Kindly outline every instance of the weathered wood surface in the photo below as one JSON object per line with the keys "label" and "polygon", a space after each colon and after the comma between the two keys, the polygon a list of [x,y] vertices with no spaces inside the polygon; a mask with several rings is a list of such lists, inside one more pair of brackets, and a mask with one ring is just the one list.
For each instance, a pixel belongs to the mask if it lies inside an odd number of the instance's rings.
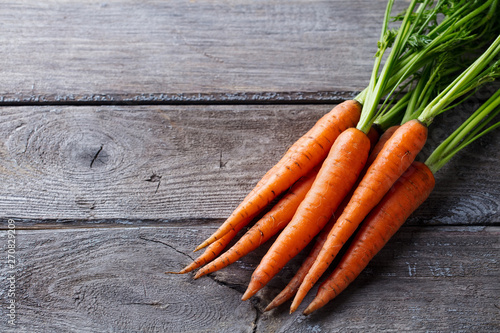
{"label": "weathered wood surface", "polygon": [[[3,4],[0,16],[2,26],[0,58],[2,62],[2,74],[0,78],[0,102],[4,104],[90,102],[133,102],[152,103],[156,102],[265,101],[299,99],[336,99],[361,89],[367,84],[385,7],[385,1],[307,1],[270,0],[207,1],[70,1],[24,1]],[[406,2],[398,2],[395,7],[403,8]]]}
{"label": "weathered wood surface", "polygon": [[[333,104],[352,96],[367,84],[386,1],[249,1],[66,1],[11,1],[2,5],[0,107],[0,244],[7,259],[7,217],[16,223],[16,278],[17,326],[12,331],[6,322],[9,268],[2,264],[0,273],[0,331],[17,332],[403,332],[500,332],[499,273],[500,210],[499,130],[471,145],[438,173],[436,190],[354,284],[333,302],[313,316],[288,315],[286,306],[266,314],[261,310],[291,277],[301,258],[297,258],[249,303],[239,301],[252,271],[267,248],[262,248],[222,271],[194,282],[190,276],[164,275],[163,271],[180,269],[193,258],[192,249],[218,226],[273,163]],[[441,139],[458,124],[457,116],[444,116],[441,126],[431,129],[429,143],[419,159],[423,159]],[[463,107],[472,111],[484,95]],[[403,8],[407,2],[398,0],[395,7]]]}
{"label": "weathered wood surface", "polygon": [[[17,231],[17,248],[18,264],[15,289],[19,296],[17,332],[309,332],[357,332],[361,331],[418,332],[494,332],[500,328],[500,305],[498,297],[500,290],[500,227],[445,227],[403,228],[375,259],[354,284],[325,308],[306,318],[298,313],[289,316],[285,307],[262,314],[263,308],[287,281],[296,265],[291,265],[249,303],[238,300],[263,250],[211,276],[195,280],[189,275],[165,275],[163,271],[178,270],[193,258],[192,245],[208,236],[217,225],[203,227],[186,225],[181,227],[127,228],[64,230],[37,230]],[[6,267],[2,266],[1,285],[8,285]],[[0,239],[5,244],[7,234],[3,230]],[[5,318],[5,308],[1,306],[0,317]],[[304,302],[312,300],[310,294]]]}
{"label": "weathered wood surface", "polygon": [[[327,105],[294,105],[252,106],[113,106],[91,107],[19,107],[3,108],[0,117],[0,134],[3,139],[0,149],[0,210],[4,216],[29,219],[43,219],[37,223],[57,223],[56,219],[77,219],[82,223],[93,224],[106,219],[110,223],[128,223],[129,219],[156,220],[160,223],[184,220],[222,219],[227,217],[257,181],[280,157],[293,142],[310,128],[317,119],[332,107]],[[500,158],[500,133],[497,131],[466,150],[437,175],[437,188],[412,223],[453,224],[489,224],[500,222],[500,170],[497,162]],[[457,119],[451,118],[432,128],[429,143],[422,158],[441,140],[443,134],[456,127]]]}

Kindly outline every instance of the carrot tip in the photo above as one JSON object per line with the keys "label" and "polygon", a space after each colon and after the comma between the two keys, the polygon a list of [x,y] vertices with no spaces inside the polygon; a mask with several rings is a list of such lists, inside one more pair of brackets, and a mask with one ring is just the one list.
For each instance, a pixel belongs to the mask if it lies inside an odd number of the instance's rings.
{"label": "carrot tip", "polygon": [[316,305],[314,301],[303,311],[303,315],[307,315],[306,316],[310,314],[316,310],[317,308],[318,310],[317,303]]}
{"label": "carrot tip", "polygon": [[271,302],[271,304],[270,302],[264,310],[264,312],[270,311],[271,310],[277,307],[277,306],[278,305],[273,302]]}
{"label": "carrot tip", "polygon": [[290,313],[292,313],[296,311],[301,303],[303,299],[304,298],[299,295],[301,294],[296,294],[295,298],[294,298],[290,307]]}
{"label": "carrot tip", "polygon": [[177,272],[169,271],[163,272],[166,274],[184,274],[184,272],[183,271]]}
{"label": "carrot tip", "polygon": [[203,243],[199,245],[192,251],[195,252],[196,252],[204,248],[206,245],[204,245]]}
{"label": "carrot tip", "polygon": [[241,299],[242,301],[246,301],[247,300],[255,294],[256,293],[250,290],[248,288],[243,295]]}
{"label": "carrot tip", "polygon": [[211,244],[211,238],[204,240],[200,245],[199,245],[195,248],[193,252],[195,252],[206,247],[207,246]]}

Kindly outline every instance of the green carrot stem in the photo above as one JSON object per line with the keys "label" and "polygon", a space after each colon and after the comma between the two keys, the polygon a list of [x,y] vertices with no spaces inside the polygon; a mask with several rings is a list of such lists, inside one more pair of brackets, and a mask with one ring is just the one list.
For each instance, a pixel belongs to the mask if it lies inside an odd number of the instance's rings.
{"label": "green carrot stem", "polygon": [[428,158],[425,163],[434,174],[441,168],[459,151],[464,148],[477,139],[500,126],[500,121],[491,126],[483,130],[490,121],[500,113],[500,88],[458,128],[445,140],[438,146]]}
{"label": "green carrot stem", "polygon": [[[383,54],[387,47],[387,44],[377,52],[376,59],[367,93],[364,102],[360,120],[357,127],[360,130],[367,134],[375,118],[374,116],[381,98],[386,86],[395,62],[403,51],[409,36],[412,31],[411,21],[410,18],[418,0],[412,0],[408,8],[400,28],[387,59],[379,76],[377,78],[378,71]],[[392,5],[392,4],[386,8],[388,9],[384,21],[384,28],[387,24],[388,20],[388,11]],[[381,44],[387,43],[384,39],[385,34],[381,39]]]}
{"label": "green carrot stem", "polygon": [[485,74],[484,70],[500,52],[500,34],[486,51],[470,66],[463,72],[448,86],[430,102],[422,112],[418,118],[418,120],[427,125],[431,123],[434,117],[441,113],[443,109],[455,100],[477,86],[478,83],[481,83],[482,74]]}
{"label": "green carrot stem", "polygon": [[[438,55],[448,52],[458,53],[469,48],[475,49],[478,42],[485,42],[476,38],[478,34],[488,38],[493,31],[498,31],[495,25],[489,24],[482,15],[486,14],[495,19],[498,14],[491,9],[496,8],[498,0],[490,0],[483,3],[464,1],[453,3],[446,1],[438,1],[434,8],[427,9],[434,1],[427,0],[423,1],[411,1],[405,13],[390,52],[384,65],[379,73],[382,56],[388,47],[388,39],[387,18],[392,4],[392,0],[386,10],[383,27],[369,85],[356,98],[363,106],[362,112],[357,128],[366,133],[376,119],[383,116],[389,109],[385,107],[386,102],[379,108],[381,97],[386,96],[386,101],[390,99],[400,85],[424,66],[430,64]],[[417,107],[424,99],[429,99],[428,94],[421,97],[416,94],[409,102],[409,108],[404,119],[415,118],[423,108]],[[432,87],[423,83],[417,86],[417,91],[427,91]],[[432,25],[439,13],[444,14],[444,19],[434,27]],[[417,2],[421,2],[419,8],[414,12]],[[428,30],[427,35],[423,34]]]}

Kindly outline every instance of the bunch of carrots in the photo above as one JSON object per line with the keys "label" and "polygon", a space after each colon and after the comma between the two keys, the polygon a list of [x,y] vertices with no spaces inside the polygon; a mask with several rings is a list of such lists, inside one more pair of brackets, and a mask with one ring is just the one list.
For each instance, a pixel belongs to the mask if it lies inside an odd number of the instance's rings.
{"label": "bunch of carrots", "polygon": [[[393,0],[389,0],[387,6],[370,82],[356,98],[339,104],[323,117],[287,151],[278,163],[269,170],[217,231],[194,250],[206,248],[203,254],[178,273],[187,273],[199,268],[195,279],[223,268],[236,261],[279,233],[276,239],[255,270],[242,300],[247,300],[262,288],[294,257],[315,239],[311,252],[285,289],[267,306],[266,311],[276,307],[293,297],[290,312],[294,312],[351,237],[355,236],[334,272],[321,283],[316,297],[303,313],[309,314],[326,304],[348,286],[361,272],[411,214],[430,194],[435,184],[434,174],[459,151],[478,138],[499,126],[500,122],[486,127],[500,111],[500,91],[498,91],[475,112],[422,163],[414,160],[426,143],[428,130],[435,117],[444,112],[457,112],[455,106],[465,100],[479,87],[500,76],[500,36],[497,21],[499,14],[498,0],[477,1],[411,1],[406,11],[395,18],[401,24],[397,30],[388,29]],[[237,234],[265,209],[269,210],[230,249],[220,254]],[[281,199],[272,207],[267,207],[281,194]],[[385,62],[382,67],[382,58],[389,49]]]}

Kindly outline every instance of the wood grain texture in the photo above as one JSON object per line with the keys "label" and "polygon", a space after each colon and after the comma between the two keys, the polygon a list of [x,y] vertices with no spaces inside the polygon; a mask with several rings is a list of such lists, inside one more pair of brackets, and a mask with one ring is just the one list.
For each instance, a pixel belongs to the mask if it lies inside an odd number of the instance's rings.
{"label": "wood grain texture", "polygon": [[[211,276],[194,281],[190,275],[164,275],[164,271],[178,269],[191,260],[193,247],[215,229],[216,225],[204,227],[186,225],[182,227],[130,228],[17,231],[17,254],[16,286],[18,310],[17,332],[295,332],[348,332],[371,331],[410,332],[441,331],[490,332],[498,329],[500,322],[498,296],[500,289],[499,273],[500,229],[496,227],[443,227],[403,228],[373,261],[357,281],[335,300],[316,313],[306,318],[298,313],[289,316],[285,307],[262,314],[262,309],[287,281],[297,264],[275,279],[274,285],[265,288],[250,303],[239,300],[253,268],[258,262],[259,253],[247,257]],[[7,267],[2,264],[1,284],[6,285]],[[1,231],[2,246],[6,245],[6,231]],[[5,318],[5,308],[0,306],[0,317]],[[2,287],[0,297],[4,301],[7,295]]]}
{"label": "wood grain texture", "polygon": [[[0,209],[2,216],[26,219],[27,225],[63,222],[70,225],[75,219],[77,224],[120,223],[134,219],[149,220],[148,224],[192,220],[205,221],[225,219],[265,172],[277,161],[290,145],[304,133],[325,113],[333,106],[325,105],[240,106],[169,106],[15,107],[3,108],[0,117]],[[414,215],[413,224],[494,224],[500,222],[499,150],[500,132],[496,131],[468,148],[437,175],[437,186],[425,205]],[[447,130],[455,128],[458,119],[452,118],[431,129],[429,145],[436,145]]]}
{"label": "wood grain texture", "polygon": [[[3,4],[0,19],[3,24],[3,32],[0,37],[2,66],[0,81],[0,102],[7,104],[114,101],[155,100],[174,101],[177,93],[179,98],[197,99],[196,94],[201,93],[217,100],[234,99],[248,92],[265,97],[265,93],[288,92],[357,91],[365,87],[368,81],[386,1],[325,1],[250,0],[226,1],[97,1],[66,1],[28,1],[8,2]],[[395,7],[404,8],[406,2],[398,2]]]}
{"label": "wood grain texture", "polygon": [[[186,256],[176,248],[185,249],[187,242],[194,238],[194,230],[186,228],[144,230],[136,227],[132,230],[87,230],[59,232],[49,231],[40,231],[34,234],[19,232],[17,236],[17,254],[18,258],[16,291],[18,296],[18,321],[16,329],[29,332],[242,332],[252,332],[252,325],[257,313],[250,303],[241,303],[239,293],[210,279],[195,283],[189,279],[173,275],[167,275],[163,272],[186,260]],[[3,266],[2,282],[6,283],[7,274]],[[2,319],[7,316],[1,311]]]}

